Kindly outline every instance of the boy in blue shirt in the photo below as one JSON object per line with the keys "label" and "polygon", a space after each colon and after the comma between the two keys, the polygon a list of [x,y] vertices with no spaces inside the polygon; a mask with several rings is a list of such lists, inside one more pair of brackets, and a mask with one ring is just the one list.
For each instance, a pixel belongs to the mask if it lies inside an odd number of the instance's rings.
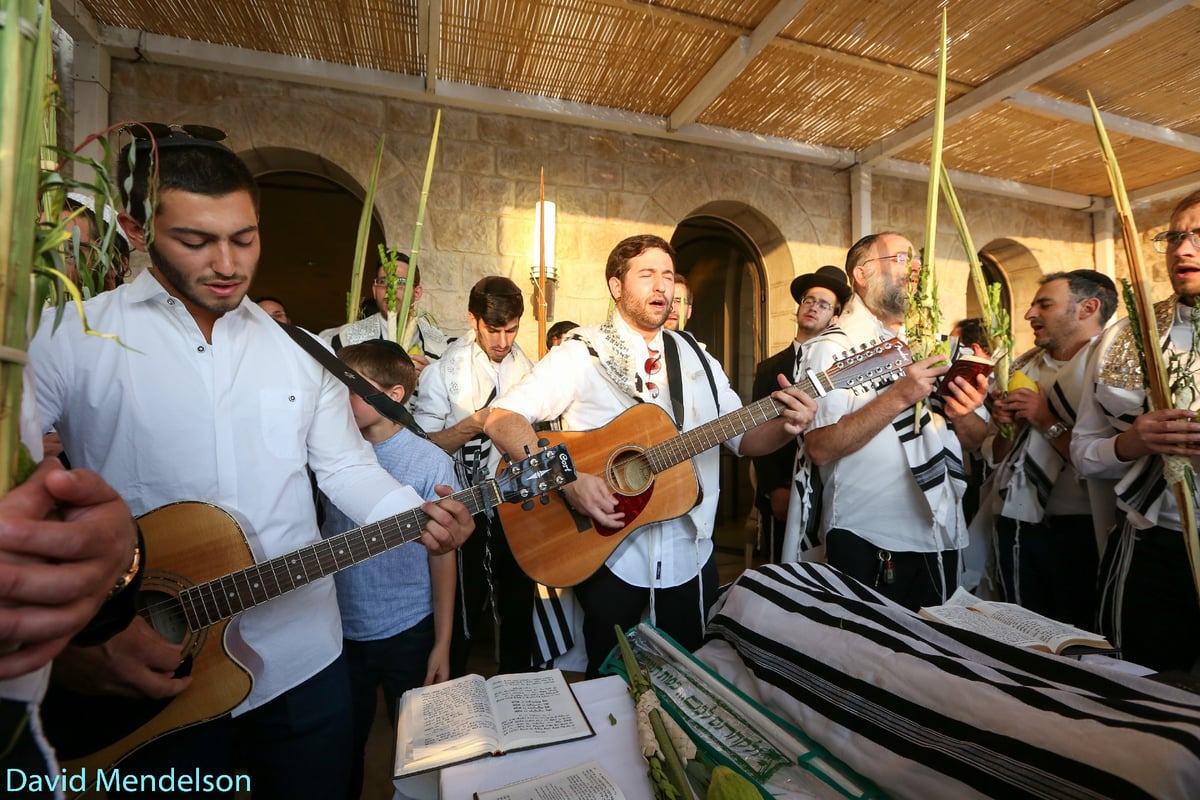
{"label": "boy in blue shirt", "polygon": [[[358,797],[362,789],[364,749],[374,717],[377,688],[383,687],[389,718],[394,727],[398,699],[408,689],[440,682],[449,678],[449,654],[456,583],[456,552],[431,557],[419,542],[403,545],[335,575],[351,687],[354,736],[354,773],[348,797]],[[433,486],[443,484],[460,489],[451,458],[439,447],[380,414],[356,394],[351,394],[351,407],[362,436],[373,445],[380,464],[397,479],[409,485],[427,500],[438,500]],[[416,372],[412,360],[399,345],[383,340],[371,340],[339,350],[338,357],[398,403],[404,403],[416,384]],[[329,537],[357,527],[334,505],[326,501],[322,536]]]}

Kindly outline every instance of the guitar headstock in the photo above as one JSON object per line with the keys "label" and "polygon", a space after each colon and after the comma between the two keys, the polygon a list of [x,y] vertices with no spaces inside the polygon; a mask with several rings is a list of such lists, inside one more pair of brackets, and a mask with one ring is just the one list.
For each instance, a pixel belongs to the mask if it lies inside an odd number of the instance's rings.
{"label": "guitar headstock", "polygon": [[871,388],[878,388],[905,375],[904,367],[912,363],[912,354],[907,345],[897,337],[881,342],[871,341],[843,354],[825,373],[833,388],[845,388],[857,392]]}
{"label": "guitar headstock", "polygon": [[576,480],[576,474],[572,460],[564,444],[556,444],[509,466],[500,472],[495,479],[498,493],[503,502],[526,502],[539,495],[543,496]]}

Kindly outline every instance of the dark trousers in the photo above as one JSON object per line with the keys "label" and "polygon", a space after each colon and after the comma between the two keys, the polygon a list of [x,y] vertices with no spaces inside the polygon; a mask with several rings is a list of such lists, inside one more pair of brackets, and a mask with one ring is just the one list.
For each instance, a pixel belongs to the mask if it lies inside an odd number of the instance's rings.
{"label": "dark trousers", "polygon": [[423,686],[429,657],[435,640],[434,616],[430,615],[408,629],[385,639],[366,641],[344,640],[344,652],[347,663],[352,705],[353,752],[352,773],[347,796],[353,800],[360,796],[364,777],[364,751],[374,719],[378,689],[382,686],[388,718],[394,731],[396,722],[397,704],[404,691]]}
{"label": "dark trousers", "polygon": [[[225,715],[214,720],[175,732],[142,748],[120,764],[123,775],[162,775],[174,768],[178,774],[191,775],[195,770],[212,775],[234,775],[238,770],[249,773],[254,800],[338,800],[346,797],[351,773],[351,703],[345,657],[341,657],[307,681],[262,706],[235,718]],[[174,793],[138,793],[142,798],[195,798],[196,791]],[[234,797],[234,793],[211,792],[204,797]]]}
{"label": "dark trousers", "polygon": [[[943,602],[943,579],[947,600],[956,588],[958,554],[955,550],[942,551],[939,577],[939,553],[885,551],[852,532],[842,529],[831,529],[825,534],[826,554],[828,563],[896,603],[914,611],[923,606],[939,605]],[[880,556],[890,556],[892,581],[888,582],[885,570],[886,558]]]}
{"label": "dark trousers", "polygon": [[[584,612],[583,630],[588,661],[587,674],[589,678],[599,676],[599,667],[617,643],[614,625],[626,631],[642,620],[650,601],[650,589],[629,584],[614,575],[607,567],[603,567],[576,588],[576,596]],[[655,609],[657,626],[690,652],[703,644],[706,615],[715,599],[718,586],[718,575],[714,557],[710,556],[697,577],[682,585],[655,591]],[[700,608],[702,581],[704,608]]]}
{"label": "dark trousers", "polygon": [[457,594],[450,660],[451,677],[463,675],[480,626],[494,624],[490,616],[484,614],[489,594],[488,574],[490,569],[493,607],[500,622],[499,641],[499,673],[528,672],[532,666],[534,582],[524,574],[514,559],[498,519],[493,520],[490,525],[485,516],[476,517],[476,530],[459,549],[460,586]]}
{"label": "dark trousers", "polygon": [[[1111,583],[1120,600],[1120,634],[1116,639],[1111,621],[1114,615],[1114,596],[1106,595],[1101,612],[1102,632],[1115,643],[1118,638],[1124,659],[1159,671],[1174,670],[1191,671],[1200,659],[1200,608],[1181,532],[1158,527],[1126,534],[1120,526],[1109,538],[1101,571],[1102,583]],[[1123,536],[1133,536],[1132,555],[1128,562],[1128,571],[1122,575],[1118,544]]]}
{"label": "dark trousers", "polygon": [[1030,610],[1087,630],[1096,630],[1096,589],[1099,560],[1092,517],[1081,515],[1048,517],[1040,523],[1019,522],[997,515],[995,522],[998,541],[998,565],[1005,598]]}

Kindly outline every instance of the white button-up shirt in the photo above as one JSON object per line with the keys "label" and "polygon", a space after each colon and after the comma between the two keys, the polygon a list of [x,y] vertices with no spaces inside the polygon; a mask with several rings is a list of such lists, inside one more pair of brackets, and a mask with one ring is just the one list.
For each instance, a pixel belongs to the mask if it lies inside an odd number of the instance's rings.
{"label": "white button-up shirt", "polygon": [[[271,558],[320,541],[306,465],[311,467],[323,492],[359,524],[375,521],[421,504],[421,497],[385,472],[355,426],[346,388],[248,299],[216,320],[210,345],[187,310],[146,271],[129,285],[98,296],[84,305],[88,323],[97,331],[118,336],[121,343],[83,333],[73,308],[53,333],[53,310],[47,311],[29,352],[37,365],[37,398],[43,426],[58,430],[72,465],[97,470],[125,499],[135,516],[176,501],[202,501],[222,507],[239,519],[256,561]],[[341,653],[341,631],[332,578],[326,577],[241,614],[230,627],[230,638],[239,636],[258,658],[242,659],[254,674],[254,689],[234,714],[257,707],[319,672]],[[189,564],[155,565],[153,541],[147,541],[148,567],[187,573]]]}
{"label": "white button-up shirt", "polygon": [[[569,339],[547,352],[524,380],[492,405],[520,414],[533,423],[561,419],[563,430],[584,431],[603,427],[635,402],[604,376],[599,363],[582,341]],[[679,518],[643,526],[622,541],[605,564],[620,579],[634,586],[664,588],[680,585],[696,577],[714,549],[711,538],[719,486],[715,453],[710,466],[700,465],[700,479],[706,501]],[[658,388],[657,398],[646,395],[643,399],[673,414],[665,364],[653,377],[643,371],[652,349],[662,356],[662,332],[650,346],[616,314],[613,321],[630,347],[630,360],[638,366],[644,380],[652,380]],[[711,389],[702,369],[685,367],[681,378],[688,388],[685,406],[698,415],[695,406],[703,399],[712,407]],[[741,400],[731,387],[718,362],[705,352],[716,383],[719,414],[727,414],[741,408]],[[724,443],[734,453],[740,452],[740,434]],[[685,355],[690,346],[680,342],[681,355],[690,365],[696,356]],[[714,416],[710,413],[698,422],[706,422]],[[701,455],[696,461],[708,463]]]}

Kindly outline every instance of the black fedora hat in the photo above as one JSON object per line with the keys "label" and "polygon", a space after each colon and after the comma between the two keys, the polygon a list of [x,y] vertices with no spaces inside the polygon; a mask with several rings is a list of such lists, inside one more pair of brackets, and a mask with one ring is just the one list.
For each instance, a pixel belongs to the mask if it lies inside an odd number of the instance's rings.
{"label": "black fedora hat", "polygon": [[853,293],[847,281],[845,270],[838,267],[827,265],[819,268],[816,272],[799,276],[792,281],[790,288],[791,294],[798,305],[806,294],[814,286],[824,288],[834,293],[840,305],[845,305]]}

